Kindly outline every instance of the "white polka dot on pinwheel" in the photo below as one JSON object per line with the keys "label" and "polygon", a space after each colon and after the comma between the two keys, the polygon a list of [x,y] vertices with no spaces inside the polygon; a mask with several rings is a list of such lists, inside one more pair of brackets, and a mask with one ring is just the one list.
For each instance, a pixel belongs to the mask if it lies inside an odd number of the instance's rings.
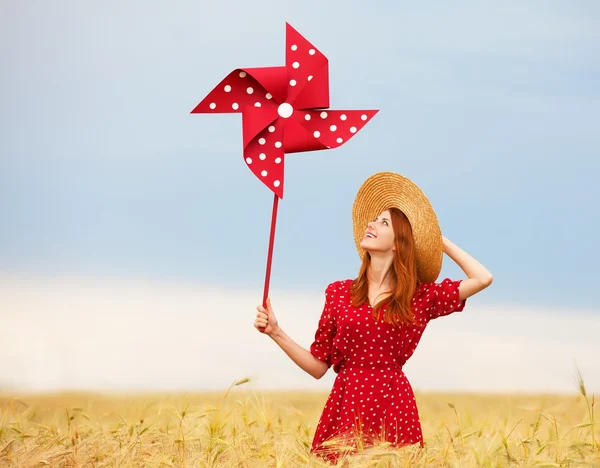
{"label": "white polka dot on pinwheel", "polygon": [[214,103],[210,103],[209,108],[210,106],[210,109],[214,110],[216,107],[216,103],[212,102]]}
{"label": "white polka dot on pinwheel", "polygon": [[242,71],[239,73],[239,77],[241,78],[245,78],[247,74],[246,72]]}
{"label": "white polka dot on pinwheel", "polygon": [[357,132],[357,128],[353,126],[353,127],[350,128],[350,132],[354,134],[355,133]]}
{"label": "white polka dot on pinwheel", "polygon": [[361,120],[366,121],[368,117],[367,116],[366,114],[362,114],[361,116]]}
{"label": "white polka dot on pinwheel", "polygon": [[296,80],[292,79],[292,81],[291,79],[289,83],[291,87],[296,86],[297,83]]}
{"label": "white polka dot on pinwheel", "polygon": [[296,44],[295,44],[290,47],[292,51],[296,51],[298,48]]}
{"label": "white polka dot on pinwheel", "polygon": [[274,146],[277,148],[281,148],[282,144],[280,141],[276,141]]}
{"label": "white polka dot on pinwheel", "polygon": [[292,65],[292,66],[294,69],[298,69],[300,66],[299,62],[294,62]]}
{"label": "white polka dot on pinwheel", "polygon": [[269,93],[268,92],[265,96],[267,100],[268,98],[268,100],[272,99],[272,95]]}
{"label": "white polka dot on pinwheel", "polygon": [[266,158],[266,154],[264,153],[260,153],[259,158],[261,160],[265,160]]}
{"label": "white polka dot on pinwheel", "polygon": [[268,127],[268,131],[271,133],[275,132],[275,126],[272,125]]}
{"label": "white polka dot on pinwheel", "polygon": [[260,138],[258,141],[258,142],[260,145],[264,145],[266,143],[266,139],[264,138]]}
{"label": "white polka dot on pinwheel", "polygon": [[311,119],[311,115],[310,114],[306,114],[305,116],[305,120],[308,121],[312,120]]}
{"label": "white polka dot on pinwheel", "polygon": [[232,108],[235,110],[237,110],[239,107],[238,103],[235,102],[232,104]]}
{"label": "white polka dot on pinwheel", "polygon": [[261,107],[261,103],[259,102],[257,102],[253,105],[256,107]]}
{"label": "white polka dot on pinwheel", "polygon": [[228,93],[232,90],[231,86],[230,85],[226,85],[224,88],[224,91]]}
{"label": "white polka dot on pinwheel", "polygon": [[246,91],[248,94],[252,94],[254,91],[254,89],[252,87],[248,87]]}
{"label": "white polka dot on pinwheel", "polygon": [[346,121],[347,120],[347,116],[345,114],[341,114],[340,117],[340,118],[342,121]]}
{"label": "white polka dot on pinwheel", "polygon": [[311,76],[310,74],[307,78],[308,81],[311,81],[313,78],[312,74]]}
{"label": "white polka dot on pinwheel", "polygon": [[328,115],[327,112],[324,111],[320,113],[320,116],[322,119],[326,119]]}
{"label": "white polka dot on pinwheel", "polygon": [[276,187],[279,187],[280,183],[280,181],[279,180],[275,180],[273,184],[275,188]]}
{"label": "white polka dot on pinwheel", "polygon": [[269,174],[268,173],[266,170],[263,170],[261,173],[262,176],[265,177]]}
{"label": "white polka dot on pinwheel", "polygon": [[337,130],[337,126],[335,125],[331,125],[330,127],[330,131],[334,132],[335,131]]}
{"label": "white polka dot on pinwheel", "polygon": [[252,159],[249,157],[247,157],[246,160],[247,164],[252,164]]}
{"label": "white polka dot on pinwheel", "polygon": [[275,163],[278,164],[281,162],[281,158],[279,157],[278,156],[275,160]]}
{"label": "white polka dot on pinwheel", "polygon": [[311,56],[315,54],[316,53],[315,49],[310,49],[309,51],[309,55],[311,55]]}
{"label": "white polka dot on pinwheel", "polygon": [[336,142],[340,144],[343,143],[343,139],[340,137],[341,138],[337,138]]}
{"label": "white polka dot on pinwheel", "polygon": [[319,131],[314,131],[313,135],[315,138],[319,138],[320,136],[321,135]]}

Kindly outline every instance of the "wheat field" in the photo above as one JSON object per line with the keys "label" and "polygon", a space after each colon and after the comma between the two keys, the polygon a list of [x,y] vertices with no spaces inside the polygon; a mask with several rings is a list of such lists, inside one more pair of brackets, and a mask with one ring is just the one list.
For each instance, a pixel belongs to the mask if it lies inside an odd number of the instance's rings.
{"label": "wheat field", "polygon": [[[332,466],[309,453],[310,443],[327,393],[272,393],[244,389],[248,379],[242,379],[220,393],[184,394],[142,394],[130,395],[102,394],[0,395],[0,467],[269,467]],[[392,467],[491,467],[510,466],[553,467],[600,466],[600,430],[594,423],[595,395],[588,395],[581,379],[579,392],[572,395],[495,395],[415,393],[422,424],[426,447],[410,446],[399,449],[381,446],[347,452],[338,462],[337,466]]]}

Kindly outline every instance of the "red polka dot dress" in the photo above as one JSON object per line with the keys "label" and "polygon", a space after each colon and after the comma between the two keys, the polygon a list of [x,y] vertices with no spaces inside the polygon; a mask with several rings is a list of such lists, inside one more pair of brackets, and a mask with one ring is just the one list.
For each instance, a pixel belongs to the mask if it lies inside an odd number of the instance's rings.
{"label": "red polka dot dress", "polygon": [[357,307],[350,306],[350,288],[353,280],[349,279],[329,284],[326,290],[326,301],[310,351],[315,357],[333,367],[336,378],[317,426],[311,448],[311,452],[335,463],[339,455],[334,446],[327,446],[327,441],[333,438],[343,439],[345,444],[357,447],[358,441],[365,447],[379,441],[386,441],[397,447],[418,443],[423,447],[423,439],[417,406],[411,385],[401,369],[414,352],[429,321],[464,309],[467,300],[460,301],[458,288],[461,282],[446,278],[440,283],[422,283],[414,295],[412,301],[412,309],[416,320],[415,325],[394,326],[383,321],[383,310],[378,321],[373,318],[371,306],[367,304]]}

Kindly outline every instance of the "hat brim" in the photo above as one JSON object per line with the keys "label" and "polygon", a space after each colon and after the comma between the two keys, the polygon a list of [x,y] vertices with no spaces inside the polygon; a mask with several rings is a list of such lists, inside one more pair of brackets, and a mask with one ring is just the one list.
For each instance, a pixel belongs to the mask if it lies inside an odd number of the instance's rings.
{"label": "hat brim", "polygon": [[437,217],[431,204],[421,189],[409,179],[393,172],[381,172],[373,175],[364,182],[357,193],[352,210],[354,240],[358,254],[362,259],[366,252],[360,245],[364,237],[367,224],[378,216],[382,211],[394,207],[399,209],[407,216],[412,229],[416,253],[418,279],[423,283],[435,282],[442,268],[443,250],[442,236]]}

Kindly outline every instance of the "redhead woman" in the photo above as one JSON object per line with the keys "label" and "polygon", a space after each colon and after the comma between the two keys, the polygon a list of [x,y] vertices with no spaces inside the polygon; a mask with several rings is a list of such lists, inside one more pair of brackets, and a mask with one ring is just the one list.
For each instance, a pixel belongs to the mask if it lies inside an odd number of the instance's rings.
{"label": "redhead woman", "polygon": [[[308,350],[294,342],[279,326],[269,298],[266,309],[259,305],[254,326],[277,343],[293,362],[313,377],[319,380],[331,366],[337,375],[315,431],[310,452],[335,464],[341,453],[340,444],[346,447],[367,447],[384,441],[395,447],[417,444],[424,446],[420,419],[413,390],[403,370],[404,365],[414,352],[429,322],[436,318],[463,311],[467,299],[492,285],[492,274],[473,257],[442,236],[434,210],[421,190],[409,179],[391,172],[382,172],[369,177],[360,188],[353,205],[353,235],[361,263],[357,278],[333,281],[325,289],[325,303],[312,344]],[[436,282],[441,269],[444,253],[464,271],[465,279],[447,279]]]}

